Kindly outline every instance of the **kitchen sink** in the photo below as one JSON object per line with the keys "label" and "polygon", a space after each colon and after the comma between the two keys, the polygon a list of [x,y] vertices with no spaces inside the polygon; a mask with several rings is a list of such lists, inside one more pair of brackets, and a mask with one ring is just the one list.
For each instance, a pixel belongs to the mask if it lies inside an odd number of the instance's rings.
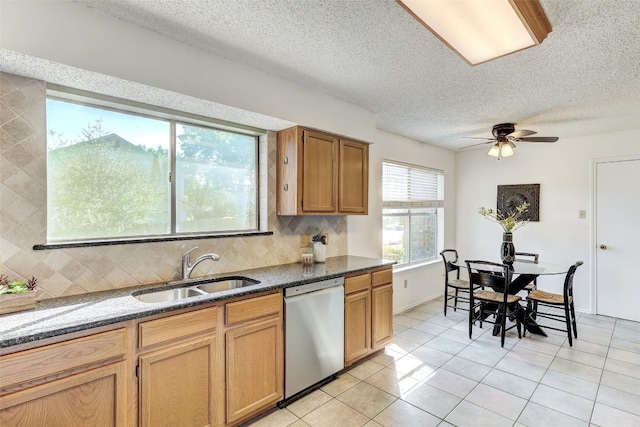
{"label": "kitchen sink", "polygon": [[145,293],[133,294],[135,298],[142,302],[149,303],[154,303],[169,302],[195,296],[200,296],[208,294],[194,287],[184,287],[182,288],[178,288],[155,291]]}
{"label": "kitchen sink", "polygon": [[142,302],[147,303],[155,303],[170,302],[187,298],[206,295],[227,290],[239,288],[260,283],[259,281],[245,277],[237,276],[223,277],[212,279],[206,279],[190,280],[189,286],[180,287],[147,292],[141,291],[132,294],[133,297]]}
{"label": "kitchen sink", "polygon": [[244,277],[225,277],[221,278],[215,279],[197,285],[197,289],[208,293],[212,293],[249,286],[260,283],[259,281],[252,279]]}

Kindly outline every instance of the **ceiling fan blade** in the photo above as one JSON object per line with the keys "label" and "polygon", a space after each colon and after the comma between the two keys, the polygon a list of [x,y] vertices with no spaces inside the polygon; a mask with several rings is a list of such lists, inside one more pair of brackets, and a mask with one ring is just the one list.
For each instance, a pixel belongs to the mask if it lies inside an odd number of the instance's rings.
{"label": "ceiling fan blade", "polygon": [[461,138],[468,139],[480,139],[488,141],[495,141],[495,138],[479,137],[463,137]]}
{"label": "ceiling fan blade", "polygon": [[495,143],[495,140],[491,140],[481,143],[474,144],[459,148],[462,150],[463,149],[474,147],[491,143]]}
{"label": "ceiling fan blade", "polygon": [[528,142],[535,142],[550,143],[555,142],[560,138],[556,137],[524,137],[522,138],[518,138],[517,141]]}
{"label": "ceiling fan blade", "polygon": [[507,137],[518,138],[516,139],[521,138],[525,136],[536,134],[537,132],[529,130],[523,129],[522,130],[518,130],[511,133],[507,135]]}

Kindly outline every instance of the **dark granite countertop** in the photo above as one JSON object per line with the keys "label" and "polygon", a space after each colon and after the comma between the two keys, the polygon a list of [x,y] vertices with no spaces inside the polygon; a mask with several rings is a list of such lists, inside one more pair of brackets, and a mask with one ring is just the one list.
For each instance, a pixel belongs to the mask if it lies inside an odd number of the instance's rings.
{"label": "dark granite countertop", "polygon": [[201,278],[195,278],[185,282],[171,282],[61,298],[44,300],[37,303],[35,309],[0,316],[0,348],[3,348],[102,326],[228,299],[250,294],[294,286],[378,267],[394,265],[396,261],[352,256],[328,257],[325,263],[318,263],[305,267],[300,263],[295,263],[227,273],[206,277],[211,278],[234,276],[242,276],[260,281],[259,284],[169,302],[155,303],[142,303],[131,295],[143,290],[168,288],[196,284]]}

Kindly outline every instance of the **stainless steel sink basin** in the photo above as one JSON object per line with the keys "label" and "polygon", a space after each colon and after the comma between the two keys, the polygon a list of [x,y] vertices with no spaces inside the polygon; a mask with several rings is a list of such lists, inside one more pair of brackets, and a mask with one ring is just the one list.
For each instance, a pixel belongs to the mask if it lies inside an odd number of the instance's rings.
{"label": "stainless steel sink basin", "polygon": [[208,294],[194,287],[184,287],[182,288],[176,288],[137,294],[132,295],[141,302],[150,303],[154,303],[169,302],[195,296],[200,296]]}
{"label": "stainless steel sink basin", "polygon": [[244,277],[224,277],[222,278],[214,279],[205,283],[198,284],[196,289],[209,293],[213,293],[231,289],[239,288],[256,284],[260,283],[259,281],[252,279]]}
{"label": "stainless steel sink basin", "polygon": [[147,303],[155,303],[170,302],[192,297],[206,295],[227,290],[248,286],[260,283],[259,281],[245,277],[237,276],[223,277],[212,279],[206,279],[190,280],[188,286],[146,292],[140,291],[132,294],[133,297],[142,302]]}

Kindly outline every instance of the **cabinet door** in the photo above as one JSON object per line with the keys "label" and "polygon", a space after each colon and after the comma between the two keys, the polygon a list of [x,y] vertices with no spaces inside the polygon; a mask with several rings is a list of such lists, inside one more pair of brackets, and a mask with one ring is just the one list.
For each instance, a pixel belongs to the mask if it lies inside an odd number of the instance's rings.
{"label": "cabinet door", "polygon": [[360,358],[368,354],[371,347],[371,314],[370,293],[368,288],[366,290],[346,295],[345,298],[345,365],[348,366]]}
{"label": "cabinet door", "polygon": [[349,140],[340,140],[340,149],[339,156],[340,160],[339,169],[339,211],[342,213],[355,214],[362,214],[366,215],[368,211],[368,144]]}
{"label": "cabinet door", "polygon": [[126,423],[126,406],[124,368],[124,361],[101,367],[62,379],[48,382],[32,388],[0,397],[0,426],[25,427],[44,426],[51,427],[84,427],[88,426],[115,427],[124,427]]}
{"label": "cabinet door", "polygon": [[393,311],[392,303],[393,285],[390,283],[382,286],[372,288],[372,348],[375,350],[383,347],[387,344],[392,341],[393,333]]}
{"label": "cabinet door", "polygon": [[210,426],[214,424],[213,407],[214,375],[215,371],[215,336],[207,336],[207,338],[170,347],[139,357],[140,394],[139,398],[141,427],[175,426],[188,427],[199,427]]}
{"label": "cabinet door", "polygon": [[240,420],[259,410],[274,404],[283,398],[283,372],[284,368],[282,322],[281,317],[255,322],[250,322],[226,332],[226,359],[227,365],[226,372],[227,376],[226,399],[227,407],[226,422],[231,423]]}
{"label": "cabinet door", "polygon": [[319,132],[305,130],[303,135],[302,190],[300,197],[303,213],[315,212],[320,213],[333,213],[337,212],[338,164],[338,138]]}

